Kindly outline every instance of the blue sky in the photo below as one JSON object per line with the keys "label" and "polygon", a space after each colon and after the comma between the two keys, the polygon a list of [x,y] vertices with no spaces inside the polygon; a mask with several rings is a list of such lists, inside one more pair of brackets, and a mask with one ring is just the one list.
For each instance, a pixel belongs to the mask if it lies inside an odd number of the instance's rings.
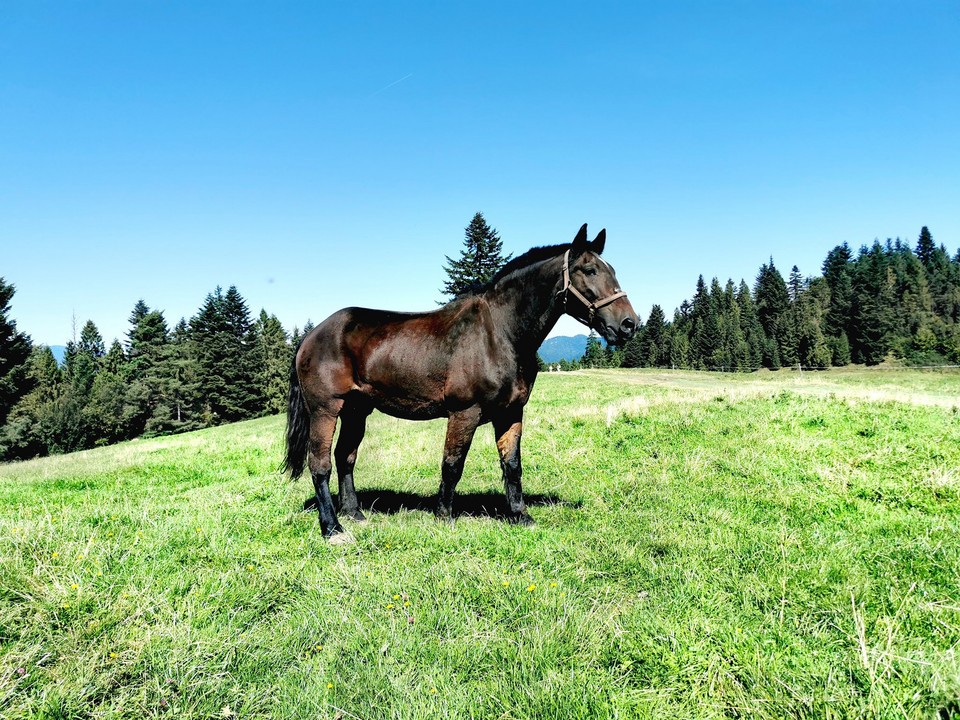
{"label": "blue sky", "polygon": [[[71,319],[95,321],[107,340],[124,335],[131,308],[140,297],[174,322],[193,315],[214,287],[236,285],[256,314],[263,306],[290,328],[350,304],[406,310],[430,309],[441,296],[443,255],[458,255],[465,227],[478,209],[498,229],[509,253],[570,240],[583,222],[608,231],[607,256],[643,320],[656,302],[668,313],[692,295],[697,276],[752,280],[770,255],[785,275],[795,263],[805,275],[817,274],[828,249],[846,241],[855,248],[891,236],[915,241],[923,224],[954,253],[960,242],[960,11],[957,2],[726,2],[625,3],[136,2],[0,2],[0,275],[17,286],[12,315],[37,343],[62,344],[72,336]],[[565,319],[554,334],[576,334],[581,326]]]}

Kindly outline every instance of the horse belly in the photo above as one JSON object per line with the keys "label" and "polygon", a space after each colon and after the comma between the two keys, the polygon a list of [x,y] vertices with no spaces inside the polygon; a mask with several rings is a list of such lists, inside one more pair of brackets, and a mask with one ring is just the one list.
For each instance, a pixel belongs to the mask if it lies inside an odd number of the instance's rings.
{"label": "horse belly", "polygon": [[447,415],[442,403],[432,400],[412,398],[401,398],[385,395],[373,395],[374,408],[388,415],[406,420],[430,420],[439,418]]}

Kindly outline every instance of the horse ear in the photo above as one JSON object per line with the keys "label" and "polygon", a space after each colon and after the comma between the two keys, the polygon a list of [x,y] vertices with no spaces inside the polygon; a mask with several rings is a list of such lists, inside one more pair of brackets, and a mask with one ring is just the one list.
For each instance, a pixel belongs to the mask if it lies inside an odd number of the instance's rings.
{"label": "horse ear", "polygon": [[598,255],[602,254],[605,245],[606,233],[605,229],[602,229],[597,236],[591,245],[591,251]]}
{"label": "horse ear", "polygon": [[578,232],[572,243],[572,249],[579,251],[585,250],[588,244],[587,237],[587,225],[585,222]]}

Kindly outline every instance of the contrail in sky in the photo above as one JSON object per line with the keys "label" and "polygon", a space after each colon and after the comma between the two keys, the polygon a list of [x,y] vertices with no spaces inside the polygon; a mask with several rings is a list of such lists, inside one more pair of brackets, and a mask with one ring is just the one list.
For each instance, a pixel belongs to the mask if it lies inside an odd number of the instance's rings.
{"label": "contrail in sky", "polygon": [[367,95],[367,99],[371,98],[380,93],[404,81],[412,76],[412,73],[408,73],[408,74],[392,82],[376,91],[368,96]]}

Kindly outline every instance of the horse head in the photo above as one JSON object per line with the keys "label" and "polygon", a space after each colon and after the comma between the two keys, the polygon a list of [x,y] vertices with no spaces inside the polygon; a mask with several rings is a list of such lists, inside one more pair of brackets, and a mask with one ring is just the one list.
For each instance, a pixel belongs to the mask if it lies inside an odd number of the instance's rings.
{"label": "horse head", "polygon": [[623,344],[631,338],[639,327],[639,319],[625,293],[620,288],[614,268],[601,257],[605,245],[606,233],[604,228],[591,243],[587,241],[587,225],[584,223],[564,257],[564,275],[563,290],[566,312],[600,334],[608,344]]}

